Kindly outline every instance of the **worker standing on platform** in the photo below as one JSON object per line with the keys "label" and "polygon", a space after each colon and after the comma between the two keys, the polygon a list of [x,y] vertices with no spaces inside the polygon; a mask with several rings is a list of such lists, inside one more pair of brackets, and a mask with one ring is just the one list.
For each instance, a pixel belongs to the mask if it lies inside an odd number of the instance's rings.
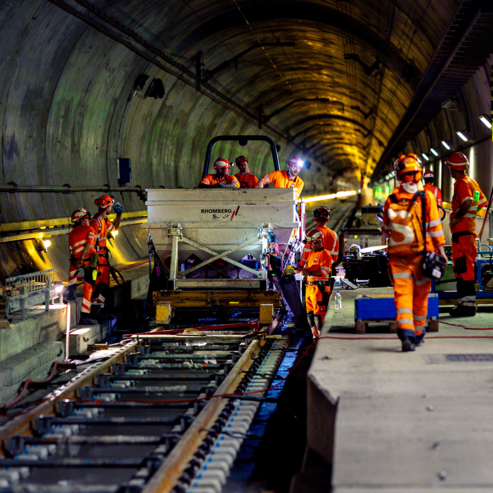
{"label": "worker standing on platform", "polygon": [[[107,233],[117,231],[120,223],[123,209],[120,203],[114,204],[114,199],[108,195],[103,195],[94,201],[95,205],[98,207],[98,212],[93,218],[90,224],[94,231],[96,236],[95,249],[98,256],[97,277],[95,283],[95,291],[93,297],[93,303],[103,308],[109,290],[110,274],[110,266],[108,260],[108,252],[106,244]],[[113,207],[116,213],[116,217],[113,223],[106,217],[111,211]]]}
{"label": "worker standing on platform", "polygon": [[295,190],[296,199],[299,199],[304,186],[303,180],[298,176],[300,171],[303,166],[303,161],[299,158],[295,157],[288,162],[288,171],[276,171],[265,176],[258,182],[257,188],[264,188],[265,185],[273,184],[274,188],[294,188]]}
{"label": "worker standing on platform", "polygon": [[477,211],[487,205],[487,200],[476,181],[469,177],[466,172],[469,166],[468,158],[462,152],[456,152],[451,155],[445,163],[449,167],[451,175],[455,181],[452,203],[452,211],[449,223],[452,236],[452,255],[454,275],[457,280],[457,291],[458,305],[451,310],[450,314],[457,317],[464,316],[474,316],[476,312],[475,269],[475,260],[477,255],[476,244],[476,219]]}
{"label": "worker standing on platform", "polygon": [[[332,263],[337,262],[339,251],[339,239],[337,234],[332,230],[326,226],[330,217],[330,210],[324,206],[320,206],[314,210],[314,218],[317,225],[316,229],[320,231],[323,235],[323,246],[326,251],[328,251],[332,259]],[[309,244],[306,244],[304,248],[300,260],[299,265],[302,269],[311,250]]]}
{"label": "worker standing on platform", "polygon": [[315,228],[306,233],[306,243],[310,245],[311,250],[307,257],[304,268],[296,268],[295,271],[301,273],[307,277],[306,290],[305,296],[306,304],[307,317],[311,330],[314,339],[320,337],[321,331],[327,310],[330,294],[330,287],[329,282],[332,260],[331,256],[327,250],[323,247],[324,236],[322,232]]}
{"label": "worker standing on platform", "polygon": [[240,172],[235,175],[240,185],[240,188],[256,188],[258,184],[258,178],[250,172],[248,163],[248,159],[244,156],[240,156],[236,158],[235,162],[238,167]]}
{"label": "worker standing on platform", "polygon": [[431,170],[429,170],[424,173],[423,177],[425,184],[423,188],[430,191],[434,196],[439,207],[442,207],[442,194],[441,189],[434,185],[434,172]]}
{"label": "worker standing on platform", "polygon": [[[401,183],[397,191],[388,196],[384,206],[382,231],[389,237],[388,252],[388,264],[393,283],[398,335],[402,342],[402,351],[414,351],[416,345],[421,343],[425,335],[425,328],[428,309],[428,297],[432,280],[422,274],[422,265],[425,242],[427,251],[438,251],[443,258],[447,258],[444,250],[445,238],[435,199],[429,191],[419,192],[418,184],[422,176],[422,169],[415,155],[409,153],[405,158],[401,159],[397,167],[398,179]],[[425,218],[423,218],[421,196],[425,193]],[[423,221],[425,222],[426,238],[423,238]]]}
{"label": "worker standing on platform", "polygon": [[236,177],[230,175],[230,171],[232,164],[227,159],[223,158],[219,158],[214,162],[213,167],[216,171],[216,174],[214,175],[209,174],[199,183],[198,188],[240,188],[240,185]]}
{"label": "worker standing on platform", "polygon": [[[67,295],[64,297],[69,301],[76,301],[76,283],[79,270],[82,266],[84,270],[84,292],[80,317],[79,324],[84,325],[93,325],[98,322],[90,318],[91,300],[95,282],[95,276],[93,279],[93,271],[95,274],[97,267],[97,258],[94,259],[95,253],[94,247],[96,240],[95,232],[90,224],[90,215],[85,208],[79,208],[72,213],[71,220],[75,225],[69,236],[70,263]],[[92,258],[94,264],[92,267],[91,265]]]}

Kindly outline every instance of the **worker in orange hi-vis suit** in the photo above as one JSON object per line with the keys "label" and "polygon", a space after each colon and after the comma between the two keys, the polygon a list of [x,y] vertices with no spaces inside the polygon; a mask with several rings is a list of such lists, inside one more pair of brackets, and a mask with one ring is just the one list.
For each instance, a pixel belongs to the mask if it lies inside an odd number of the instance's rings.
{"label": "worker in orange hi-vis suit", "polygon": [[256,188],[258,184],[258,178],[250,172],[247,156],[240,156],[235,159],[236,166],[237,165],[240,172],[235,175],[235,176],[239,183],[241,188]]}
{"label": "worker in orange hi-vis suit", "polygon": [[443,258],[447,258],[444,250],[445,238],[436,202],[433,195],[429,191],[425,191],[425,210],[426,218],[422,218],[422,207],[421,196],[423,192],[419,191],[418,184],[422,174],[422,169],[415,155],[409,154],[398,165],[398,178],[401,183],[396,193],[389,195],[384,206],[382,231],[389,237],[388,252],[388,264],[393,283],[398,335],[402,342],[402,351],[414,351],[415,345],[419,345],[424,338],[428,303],[428,296],[432,281],[421,273],[424,247],[422,224],[424,219],[426,226],[426,251],[438,251]]}
{"label": "worker in orange hi-vis suit", "polygon": [[95,283],[92,273],[96,272],[97,262],[95,262],[95,266],[91,268],[91,255],[95,253],[95,249],[96,237],[94,229],[90,226],[90,215],[84,208],[80,208],[72,213],[71,219],[74,224],[74,228],[69,235],[70,262],[68,286],[66,299],[70,301],[76,301],[76,288],[77,276],[80,268],[84,267],[84,292],[79,323],[82,325],[93,325],[98,322],[90,318],[91,299]]}
{"label": "worker in orange hi-vis suit", "polygon": [[317,339],[320,335],[325,317],[330,296],[330,289],[329,282],[332,260],[331,256],[328,251],[324,249],[323,244],[324,236],[318,229],[312,229],[307,233],[306,242],[310,244],[311,250],[306,260],[305,268],[295,268],[295,272],[301,273],[307,277],[306,290],[305,296],[307,316],[313,338]]}
{"label": "worker in orange hi-vis suit", "polygon": [[434,196],[439,207],[442,207],[442,193],[439,187],[434,185],[434,172],[431,170],[429,170],[424,173],[423,178],[425,184],[423,188],[430,191]]}
{"label": "worker in orange hi-vis suit", "polygon": [[233,164],[224,158],[219,158],[214,162],[213,167],[216,171],[216,175],[209,174],[205,176],[199,184],[197,188],[240,188],[240,185],[236,177],[230,175],[230,170]]}
{"label": "worker in orange hi-vis suit", "polygon": [[475,260],[477,255],[476,242],[476,221],[477,211],[487,205],[487,200],[476,181],[469,177],[466,172],[469,166],[468,158],[462,152],[456,152],[451,155],[445,163],[449,167],[451,175],[455,181],[452,203],[452,211],[449,223],[452,235],[452,257],[454,268],[454,274],[457,280],[457,289],[458,305],[449,312],[453,316],[474,316],[476,312],[475,269]]}
{"label": "worker in orange hi-vis suit", "polygon": [[[326,251],[328,251],[332,259],[332,263],[337,262],[339,251],[339,239],[337,234],[332,230],[326,226],[330,217],[330,211],[327,207],[321,206],[314,210],[314,218],[317,225],[316,229],[320,231],[323,235],[323,246]],[[311,250],[310,245],[306,244],[302,252],[299,265],[302,269]]]}
{"label": "worker in orange hi-vis suit", "polygon": [[288,171],[276,171],[265,176],[258,182],[257,188],[264,188],[265,185],[273,184],[274,188],[294,188],[296,199],[299,199],[304,186],[304,182],[298,175],[304,163],[301,159],[296,157],[292,159],[287,163],[288,167]]}
{"label": "worker in orange hi-vis suit", "polygon": [[[95,282],[95,288],[92,303],[103,307],[109,289],[110,269],[107,257],[107,233],[118,229],[120,223],[123,210],[122,206],[118,203],[114,204],[114,198],[108,195],[103,195],[94,201],[95,205],[98,207],[98,212],[93,218],[90,223],[95,233],[95,250],[98,256],[97,267],[97,274]],[[113,207],[116,213],[116,217],[113,223],[106,217],[111,211]]]}

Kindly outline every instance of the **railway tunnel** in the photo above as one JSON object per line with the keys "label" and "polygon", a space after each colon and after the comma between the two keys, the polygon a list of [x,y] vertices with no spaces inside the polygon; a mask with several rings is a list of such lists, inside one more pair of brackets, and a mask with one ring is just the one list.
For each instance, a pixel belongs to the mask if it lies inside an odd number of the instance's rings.
{"label": "railway tunnel", "polygon": [[[305,184],[302,196],[307,205],[307,225],[314,206],[325,205],[340,213],[332,218],[341,230],[350,216],[360,215],[362,206],[382,204],[395,185],[392,164],[400,154],[417,153],[424,168],[433,171],[446,203],[452,202],[453,181],[444,162],[452,152],[464,152],[470,161],[469,175],[478,181],[488,199],[493,185],[491,76],[493,7],[488,0],[337,0],[249,1],[155,0],[149,2],[102,0],[4,0],[0,6],[0,113],[2,143],[0,197],[0,249],[2,282],[8,292],[9,279],[53,269],[53,281],[66,284],[68,276],[68,239],[71,212],[80,207],[96,213],[95,198],[109,193],[124,207],[119,233],[108,240],[112,264],[119,268],[126,282],[113,288],[111,307],[124,313],[118,320],[137,320],[142,314],[149,285],[148,274],[148,191],[194,190],[202,179],[208,143],[217,136],[264,136],[274,140],[281,170],[293,156],[305,161],[300,175]],[[16,315],[0,329],[3,404],[11,401],[24,381],[45,379],[54,361],[64,361],[65,308],[45,314],[38,308],[23,321]],[[333,418],[334,408],[316,367],[309,385],[317,380],[321,387],[311,391],[308,414],[315,424],[307,442],[328,464],[333,460],[333,432],[314,420],[317,408]],[[251,171],[260,178],[274,170],[270,152],[265,152],[265,141],[219,141],[211,158],[248,156]],[[142,464],[135,462],[135,473],[113,491],[159,491],[151,479],[137,480]],[[98,335],[82,331],[73,349],[82,352],[109,334],[108,322]],[[334,491],[350,488],[339,471]],[[274,342],[273,353],[285,351],[284,340]],[[73,306],[70,318],[75,326],[77,308]],[[11,481],[4,488],[23,487]],[[136,355],[131,370],[139,371]],[[348,446],[346,459],[355,451]],[[319,432],[328,438],[312,438]],[[484,233],[491,235],[490,223]]]}

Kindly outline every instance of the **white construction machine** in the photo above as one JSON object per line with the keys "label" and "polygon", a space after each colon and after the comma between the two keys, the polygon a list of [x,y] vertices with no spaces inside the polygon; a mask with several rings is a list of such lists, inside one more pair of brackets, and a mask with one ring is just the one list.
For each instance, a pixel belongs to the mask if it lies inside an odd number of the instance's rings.
{"label": "white construction machine", "polygon": [[[169,265],[168,289],[154,293],[158,322],[168,323],[172,317],[174,308],[250,308],[271,305],[265,309],[265,323],[273,311],[281,306],[282,298],[279,292],[270,289],[267,269],[255,264],[268,250],[268,232],[274,232],[282,255],[293,238],[302,238],[304,233],[304,204],[297,202],[294,189],[279,189],[269,188],[259,189],[196,188],[192,189],[147,189],[148,222],[141,226],[147,228],[163,264]],[[234,141],[242,147],[253,141],[263,141],[267,143],[272,157],[272,167],[269,173],[280,169],[276,146],[270,138],[263,136],[220,136],[212,139],[208,146],[203,173],[203,177],[208,174],[214,144],[226,141]],[[250,156],[251,161],[255,161],[255,156]]]}

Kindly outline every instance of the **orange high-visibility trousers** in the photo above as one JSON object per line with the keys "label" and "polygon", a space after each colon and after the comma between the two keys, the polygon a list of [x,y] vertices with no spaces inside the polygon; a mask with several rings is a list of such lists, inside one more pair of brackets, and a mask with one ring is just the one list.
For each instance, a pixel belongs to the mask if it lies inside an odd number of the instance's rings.
{"label": "orange high-visibility trousers", "polygon": [[325,286],[311,285],[307,284],[306,287],[305,299],[306,303],[306,309],[307,313],[313,313],[313,315],[320,315],[323,323],[327,310],[328,300],[329,302],[330,286]]}
{"label": "orange high-visibility trousers", "polygon": [[424,338],[427,314],[428,296],[431,286],[431,279],[422,275],[421,268],[422,256],[410,256],[400,257],[389,255],[389,268],[393,282],[394,294],[394,299],[396,310],[396,318],[398,329],[398,334],[400,338],[408,337],[418,343]]}
{"label": "orange high-visibility trousers", "polygon": [[475,261],[477,256],[476,243],[476,238],[475,234],[464,232],[452,233],[452,257],[454,274],[457,281],[457,296],[459,304],[471,307],[475,306],[476,299],[475,282]]}
{"label": "orange high-visibility trousers", "polygon": [[465,281],[475,281],[475,271],[474,267],[475,261],[477,255],[475,234],[468,234],[460,236],[457,233],[452,235],[452,257],[454,274],[456,278],[461,278]]}

